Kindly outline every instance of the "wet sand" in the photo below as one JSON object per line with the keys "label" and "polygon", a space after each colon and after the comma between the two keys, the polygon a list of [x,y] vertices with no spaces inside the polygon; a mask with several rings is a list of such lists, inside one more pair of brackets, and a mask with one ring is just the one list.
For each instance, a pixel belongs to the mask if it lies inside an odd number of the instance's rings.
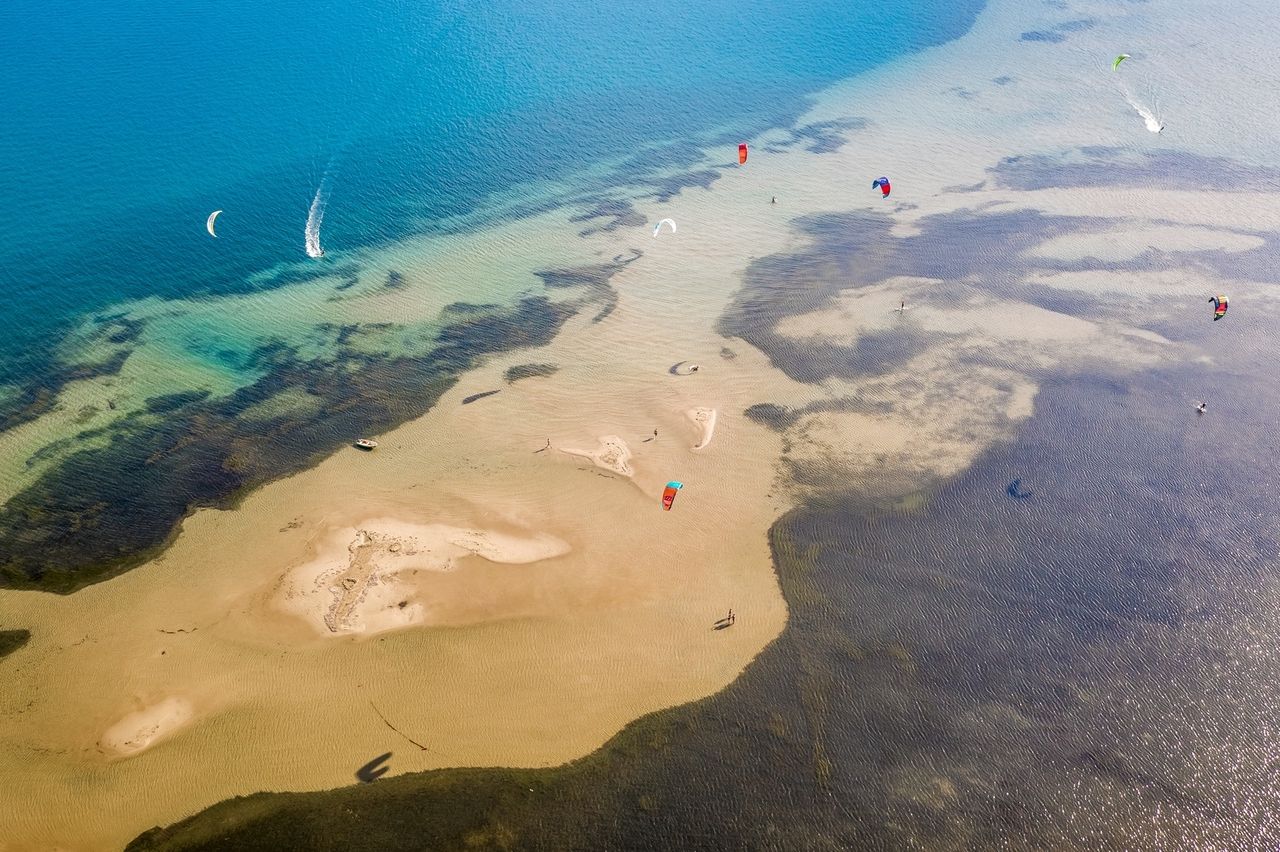
{"label": "wet sand", "polygon": [[[1188,189],[1009,188],[990,177],[1002,157],[1088,145],[1174,144],[1187,151],[1213,152],[1219,132],[1176,121],[1150,139],[1123,109],[1102,112],[1086,81],[1128,19],[1119,12],[1060,47],[1018,41],[1053,11],[997,1],[969,37],[826,92],[806,121],[866,115],[879,117],[841,152],[759,156],[705,190],[638,205],[647,218],[733,225],[687,228],[653,242],[645,227],[595,235],[572,250],[606,260],[640,246],[646,254],[614,278],[618,307],[599,324],[579,317],[535,359],[562,365],[556,374],[504,387],[504,371],[532,359],[527,351],[494,358],[459,382],[427,416],[379,437],[375,453],[339,452],[312,470],[264,487],[233,510],[196,512],[171,548],[153,563],[64,599],[35,593],[0,593],[7,626],[31,628],[31,644],[0,663],[10,687],[0,699],[0,786],[10,793],[0,815],[19,848],[118,846],[143,828],[173,821],[220,799],[259,790],[314,790],[348,783],[369,758],[392,749],[391,773],[460,765],[548,766],[585,754],[640,714],[705,696],[727,685],[782,628],[787,616],[769,560],[766,530],[802,485],[779,481],[779,461],[877,495],[906,495],[964,467],[1032,412],[1039,382],[1053,371],[1137,369],[1163,359],[1209,357],[1192,342],[1175,343],[1144,325],[1168,299],[1228,286],[1234,298],[1273,298],[1261,283],[1204,270],[1043,270],[1016,283],[1063,293],[1123,291],[1127,296],[1093,316],[1073,317],[1028,300],[930,299],[946,278],[904,277],[842,294],[778,323],[777,335],[792,341],[852,346],[884,334],[916,334],[919,350],[873,373],[803,383],[790,379],[759,350],[715,331],[752,259],[812,245],[789,221],[802,214],[855,209],[889,214],[898,237],[929,227],[930,218],[997,208],[1105,220],[1110,257],[1139,254],[1154,240],[1165,252],[1245,249],[1254,243],[1236,233],[1278,224],[1272,195],[1261,190],[1220,198]],[[1094,236],[1065,228],[1035,245],[1039,256],[1067,260],[1089,253]],[[562,212],[520,224],[528,244],[557,244],[567,228]],[[763,402],[804,413],[780,435],[742,414]],[[671,380],[672,350],[713,371]],[[892,201],[867,198],[866,174],[894,179]],[[661,485],[674,477],[686,484],[672,513],[660,511]],[[419,751],[398,740],[370,705],[429,747]],[[401,246],[395,262],[414,280],[437,280],[415,269]],[[392,317],[411,290],[371,304]],[[739,615],[733,630],[710,629],[730,606]],[[1141,25],[1178,32],[1177,13]],[[504,392],[463,407],[460,400],[496,386]],[[959,82],[974,98],[947,91]],[[1016,86],[990,82],[1010,73]]]}

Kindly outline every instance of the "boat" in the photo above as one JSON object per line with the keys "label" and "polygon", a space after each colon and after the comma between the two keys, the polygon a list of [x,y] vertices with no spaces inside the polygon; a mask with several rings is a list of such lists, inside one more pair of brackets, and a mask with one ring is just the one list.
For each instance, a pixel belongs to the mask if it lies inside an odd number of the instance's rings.
{"label": "boat", "polygon": [[365,438],[361,438],[354,442],[354,446],[361,449],[368,450],[374,449],[378,446],[378,442],[374,440]]}

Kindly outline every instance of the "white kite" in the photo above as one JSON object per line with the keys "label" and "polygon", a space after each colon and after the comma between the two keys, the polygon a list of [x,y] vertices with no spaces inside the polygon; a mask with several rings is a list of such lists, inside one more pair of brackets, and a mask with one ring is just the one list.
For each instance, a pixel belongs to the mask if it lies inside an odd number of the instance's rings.
{"label": "white kite", "polygon": [[653,235],[656,239],[661,229],[664,224],[669,225],[672,233],[677,233],[677,226],[673,219],[665,218],[658,222],[654,229]]}

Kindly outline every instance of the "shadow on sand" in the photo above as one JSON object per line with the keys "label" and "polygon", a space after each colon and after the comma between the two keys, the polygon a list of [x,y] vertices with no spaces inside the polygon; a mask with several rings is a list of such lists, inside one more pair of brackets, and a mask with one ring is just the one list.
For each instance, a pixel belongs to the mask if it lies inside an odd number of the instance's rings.
{"label": "shadow on sand", "polygon": [[374,758],[364,765],[359,768],[355,773],[355,777],[362,783],[370,783],[381,777],[389,771],[389,767],[386,763],[392,755],[392,752],[387,752]]}

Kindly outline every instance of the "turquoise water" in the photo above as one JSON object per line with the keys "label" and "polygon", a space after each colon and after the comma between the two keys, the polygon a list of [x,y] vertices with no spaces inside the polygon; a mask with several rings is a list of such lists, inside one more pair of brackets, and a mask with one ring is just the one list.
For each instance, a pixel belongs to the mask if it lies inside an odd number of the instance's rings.
{"label": "turquoise water", "polygon": [[[821,0],[798,4],[775,0],[600,4],[578,0],[498,0],[494,2],[310,2],[189,4],[141,0],[48,4],[11,0],[0,8],[0,108],[5,130],[0,131],[0,387],[39,381],[56,343],[75,319],[119,301],[152,294],[173,298],[245,288],[250,275],[303,256],[303,225],[317,184],[329,172],[332,192],[322,240],[331,254],[435,228],[461,214],[483,221],[489,198],[580,174],[591,165],[654,145],[657,151],[612,174],[618,182],[679,163],[690,147],[665,142],[737,140],[797,114],[807,93],[894,57],[963,33],[982,4],[977,0]],[[222,207],[218,242],[204,234],[205,217]]]}
{"label": "turquoise water", "polygon": [[[484,353],[547,342],[574,311],[611,311],[609,279],[628,259],[537,279],[532,273],[579,262],[574,214],[644,195],[679,192],[682,173],[702,181],[732,159],[738,141],[798,117],[815,90],[897,56],[962,34],[981,2],[709,2],[686,5],[665,0],[614,7],[576,0],[469,3],[251,3],[244,0],[194,8],[148,0],[72,3],[53,9],[20,0],[0,8],[0,75],[19,84],[0,89],[0,294],[0,471],[5,491],[0,511],[0,582],[68,591],[132,566],[157,549],[192,507],[218,505],[272,478],[312,464],[357,434],[377,434],[420,414]],[[404,298],[479,306],[354,328],[363,318],[338,303],[371,287],[395,288],[404,275],[359,250],[423,233],[440,235],[429,251],[479,263]],[[564,237],[510,259],[465,253],[449,234],[566,205]],[[322,275],[325,293],[292,291],[280,300],[209,302],[207,296],[273,288]],[[321,186],[326,199],[319,260],[306,257],[303,227]],[[222,209],[215,240],[204,229],[213,209]],[[313,405],[289,408],[290,391],[305,392]],[[411,276],[418,253],[393,253]],[[245,414],[276,406],[266,421]],[[585,297],[565,290],[589,282]],[[70,382],[95,380],[65,395]]]}

